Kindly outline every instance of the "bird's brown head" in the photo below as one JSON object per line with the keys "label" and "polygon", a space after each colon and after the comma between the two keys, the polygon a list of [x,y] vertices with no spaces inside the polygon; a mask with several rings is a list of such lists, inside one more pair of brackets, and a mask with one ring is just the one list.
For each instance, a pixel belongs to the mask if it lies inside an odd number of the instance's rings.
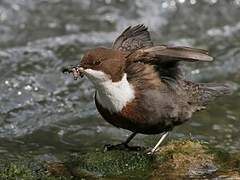
{"label": "bird's brown head", "polygon": [[117,82],[121,80],[124,74],[125,62],[125,58],[123,53],[117,50],[110,49],[104,48],[94,48],[96,49],[91,49],[86,52],[81,60],[80,65],[81,66],[83,75],[86,75],[93,83],[105,81],[110,80],[113,82]]}

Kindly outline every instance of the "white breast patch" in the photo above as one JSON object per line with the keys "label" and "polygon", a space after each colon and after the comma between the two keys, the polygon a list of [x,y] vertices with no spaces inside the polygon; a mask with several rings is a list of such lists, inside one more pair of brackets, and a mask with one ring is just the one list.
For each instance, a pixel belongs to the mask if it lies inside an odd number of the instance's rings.
{"label": "white breast patch", "polygon": [[109,110],[111,112],[120,112],[124,106],[126,106],[128,102],[130,102],[135,98],[133,86],[127,81],[127,76],[125,73],[121,81],[116,82],[112,82],[112,80],[103,72],[90,69],[86,69],[85,72],[86,76],[90,79],[95,86],[97,91],[96,94],[97,101],[105,108]]}

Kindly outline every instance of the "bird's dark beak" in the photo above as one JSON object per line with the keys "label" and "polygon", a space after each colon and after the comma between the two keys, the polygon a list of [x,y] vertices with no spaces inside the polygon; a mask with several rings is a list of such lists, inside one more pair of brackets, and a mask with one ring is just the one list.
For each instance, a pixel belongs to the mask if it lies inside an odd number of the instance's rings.
{"label": "bird's dark beak", "polygon": [[79,79],[77,78],[80,77],[82,78],[84,76],[83,72],[84,74],[84,68],[83,68],[78,65],[76,66],[70,66],[62,68],[62,73],[71,73],[73,75],[74,79],[75,80]]}

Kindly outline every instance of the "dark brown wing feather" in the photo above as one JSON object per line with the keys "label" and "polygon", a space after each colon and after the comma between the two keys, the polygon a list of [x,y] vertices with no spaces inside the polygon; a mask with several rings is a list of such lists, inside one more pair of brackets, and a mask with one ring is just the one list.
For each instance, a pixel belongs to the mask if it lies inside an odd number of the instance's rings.
{"label": "dark brown wing feather", "polygon": [[208,52],[204,50],[191,48],[187,47],[170,47],[162,45],[163,46],[158,46],[147,48],[140,49],[128,56],[128,60],[136,62],[136,61],[140,61],[140,62],[157,64],[161,63],[181,61],[212,61],[213,59],[212,57],[208,55]]}
{"label": "dark brown wing feather", "polygon": [[113,49],[117,49],[121,51],[129,51],[131,52],[138,49],[146,47],[151,47],[153,44],[151,40],[150,34],[145,26],[141,24],[142,25],[137,25],[133,27],[131,27],[131,26],[124,30],[121,35],[117,38],[113,44]]}
{"label": "dark brown wing feather", "polygon": [[150,64],[155,66],[155,70],[159,72],[161,79],[166,81],[166,82],[170,83],[174,82],[181,77],[181,72],[178,63],[180,61],[186,61],[190,62],[197,61],[212,61],[213,59],[212,57],[208,55],[208,52],[204,50],[191,48],[187,47],[171,47],[163,45],[161,46],[157,46],[148,48],[144,48],[137,50],[129,55],[128,54],[127,61],[127,66],[128,66],[133,63],[140,62],[146,64]]}
{"label": "dark brown wing feather", "polygon": [[207,54],[208,55],[209,54],[207,50],[199,49],[188,47],[181,46],[178,46],[174,47],[170,47],[168,48],[179,50],[177,49],[187,50],[200,53]]}

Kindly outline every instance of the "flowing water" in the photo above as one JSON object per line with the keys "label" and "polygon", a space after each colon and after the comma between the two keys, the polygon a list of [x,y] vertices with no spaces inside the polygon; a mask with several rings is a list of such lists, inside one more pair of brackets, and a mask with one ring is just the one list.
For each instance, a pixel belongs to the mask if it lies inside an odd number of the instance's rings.
{"label": "flowing water", "polygon": [[[46,158],[55,158],[75,151],[82,152],[97,148],[102,148],[103,144],[119,142],[126,138],[129,132],[115,128],[103,121],[97,112],[93,100],[94,90],[92,84],[85,79],[74,81],[72,77],[61,73],[61,68],[66,65],[77,64],[86,49],[98,46],[110,46],[115,37],[127,26],[143,23],[149,26],[154,42],[197,47],[209,50],[211,55],[215,56],[215,61],[211,63],[185,63],[183,67],[186,71],[185,75],[189,79],[202,82],[231,82],[237,90],[232,96],[222,98],[209,105],[209,109],[195,114],[191,121],[175,129],[171,134],[170,138],[190,137],[205,140],[217,146],[233,152],[240,150],[240,91],[238,87],[240,83],[240,0],[205,0],[201,1],[193,0],[147,0],[130,1],[124,0],[50,0],[0,0],[0,7],[0,133],[0,159],[15,159],[20,156],[28,155]],[[153,146],[159,136],[149,136],[139,135],[133,143],[145,146]]]}

